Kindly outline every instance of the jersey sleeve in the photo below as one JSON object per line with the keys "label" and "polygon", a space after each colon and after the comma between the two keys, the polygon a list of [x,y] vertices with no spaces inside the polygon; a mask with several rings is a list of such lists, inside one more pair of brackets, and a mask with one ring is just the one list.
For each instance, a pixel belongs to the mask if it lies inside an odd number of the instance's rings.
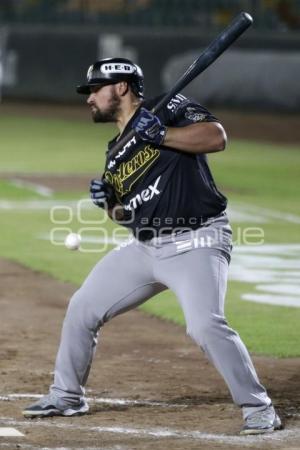
{"label": "jersey sleeve", "polygon": [[173,97],[164,110],[163,119],[165,124],[172,126],[184,126],[195,123],[200,122],[219,122],[219,120],[213,115],[204,107],[195,101],[186,97],[181,94],[177,94],[177,95]]}

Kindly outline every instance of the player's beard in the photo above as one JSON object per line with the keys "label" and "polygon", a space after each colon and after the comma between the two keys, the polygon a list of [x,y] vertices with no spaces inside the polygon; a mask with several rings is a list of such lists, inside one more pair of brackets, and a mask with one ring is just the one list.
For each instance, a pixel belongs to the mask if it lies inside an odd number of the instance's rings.
{"label": "player's beard", "polygon": [[94,107],[98,109],[92,110],[92,116],[93,120],[95,123],[99,123],[116,122],[118,113],[119,113],[120,109],[120,103],[121,103],[120,99],[117,95],[114,90],[112,90],[111,95],[110,103],[108,107],[104,110],[105,109],[101,110],[94,105]]}

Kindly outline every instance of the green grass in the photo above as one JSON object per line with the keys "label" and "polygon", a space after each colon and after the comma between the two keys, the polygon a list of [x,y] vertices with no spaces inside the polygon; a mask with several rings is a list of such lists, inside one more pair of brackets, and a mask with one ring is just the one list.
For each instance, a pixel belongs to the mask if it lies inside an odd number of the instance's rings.
{"label": "green grass", "polygon": [[[300,313],[298,308],[293,308],[256,304],[252,302],[241,301],[240,296],[245,290],[245,283],[240,283],[230,282],[227,294],[227,300],[226,315],[230,326],[238,331],[244,342],[246,343],[248,350],[257,354],[270,355],[281,357],[287,357],[300,356],[299,348],[295,348],[299,342],[299,325]],[[143,310],[151,314],[159,315],[165,319],[176,323],[183,326],[185,325],[184,319],[176,299],[169,291],[166,291],[152,299],[142,306]]]}
{"label": "green grass", "polygon": [[213,154],[209,156],[210,163],[216,179],[219,185],[224,187],[224,191],[228,193],[228,196],[245,203],[252,203],[258,206],[299,214],[300,212],[300,147],[277,145],[273,145],[262,143],[239,141],[234,141],[229,143],[227,150],[222,153]]}
{"label": "green grass", "polygon": [[32,117],[8,117],[1,117],[0,125],[1,147],[1,172],[32,172],[55,173],[75,173],[98,172],[103,166],[106,148],[106,142],[114,135],[113,126],[100,127],[88,122],[75,122],[68,120],[62,120]]}
{"label": "green grass", "polygon": [[36,192],[29,188],[19,187],[13,184],[12,182],[4,180],[0,180],[0,195],[1,199],[10,200],[29,200],[33,199],[42,198],[42,196]]}
{"label": "green grass", "polygon": [[[4,117],[0,122],[1,147],[0,152],[0,163],[1,171],[15,173],[90,173],[91,177],[102,170],[107,140],[114,134],[113,127],[105,127],[88,123],[53,119]],[[210,163],[217,182],[228,197],[231,204],[251,205],[300,215],[300,179],[299,175],[300,159],[300,148],[240,141],[230,142],[227,151],[209,156]],[[49,211],[0,210],[1,256],[18,261],[36,270],[46,272],[58,279],[80,285],[91,268],[106,253],[84,253],[67,251],[63,246],[55,246],[41,237],[48,235],[52,228]],[[229,281],[226,312],[230,325],[238,330],[250,350],[256,353],[279,356],[300,356],[300,308],[283,307],[258,304],[240,300],[243,292],[254,292],[255,285]],[[299,243],[299,224],[275,219],[262,224],[266,243]],[[173,294],[167,291],[147,302],[141,309],[148,312],[184,325],[182,313]],[[30,189],[19,188],[6,181],[0,180],[0,200],[24,201],[43,198]],[[58,203],[65,199],[77,199],[89,195],[82,192],[58,192],[53,197]],[[258,226],[254,223],[234,223],[233,227],[236,240],[240,231],[247,226]],[[101,213],[97,208],[85,212],[85,218],[96,220]],[[69,224],[63,225],[77,232],[81,226],[75,216]],[[109,220],[105,226],[110,236],[115,226]]]}

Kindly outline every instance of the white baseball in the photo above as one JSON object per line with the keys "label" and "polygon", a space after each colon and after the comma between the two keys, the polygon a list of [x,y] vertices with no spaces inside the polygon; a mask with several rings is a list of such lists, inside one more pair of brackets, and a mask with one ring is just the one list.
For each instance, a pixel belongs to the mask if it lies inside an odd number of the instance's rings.
{"label": "white baseball", "polygon": [[71,233],[67,235],[64,242],[66,247],[71,250],[77,250],[80,246],[81,241],[81,237],[79,234],[75,233]]}

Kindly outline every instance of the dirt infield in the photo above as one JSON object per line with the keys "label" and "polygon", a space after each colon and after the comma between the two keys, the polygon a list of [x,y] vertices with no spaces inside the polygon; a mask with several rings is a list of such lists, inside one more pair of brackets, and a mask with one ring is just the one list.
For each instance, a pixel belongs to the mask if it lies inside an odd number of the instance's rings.
{"label": "dirt infield", "polygon": [[[116,318],[101,331],[100,342],[87,387],[87,395],[90,399],[90,415],[74,418],[55,418],[40,420],[25,420],[21,413],[22,408],[31,403],[36,395],[46,393],[53,377],[52,373],[63,319],[68,301],[76,287],[55,280],[44,274],[32,271],[16,263],[0,259],[1,282],[0,287],[1,326],[0,331],[0,370],[1,376],[0,399],[0,427],[14,427],[23,433],[25,437],[0,437],[0,449],[50,449],[152,450],[247,449],[300,449],[300,359],[280,359],[255,357],[254,361],[262,381],[267,387],[286,426],[285,430],[263,437],[242,437],[238,435],[242,424],[240,408],[233,405],[227,389],[219,375],[179,326],[148,316],[139,311],[133,311]],[[237,113],[215,112],[224,123],[230,137],[292,143],[300,143],[300,127],[295,123],[300,119],[292,116],[247,115]],[[51,105],[4,104],[0,114],[30,114],[47,117],[63,117],[74,120],[90,120],[88,108]],[[57,191],[86,190],[90,177],[86,175],[76,177],[58,176],[23,176],[19,174],[17,178],[45,185]]]}
{"label": "dirt infield", "polygon": [[43,274],[32,271],[16,263],[0,260],[1,283],[0,288],[1,320],[0,345],[1,398],[0,427],[14,427],[26,435],[22,438],[0,437],[0,448],[40,449],[45,448],[121,450],[171,449],[180,450],[244,448],[251,449],[286,449],[299,448],[300,428],[299,359],[280,360],[260,357],[253,358],[262,380],[267,386],[286,425],[286,429],[264,437],[241,437],[237,435],[242,423],[239,408],[233,405],[227,390],[221,378],[199,350],[186,336],[182,328],[146,315],[139,311],[130,312],[115,319],[104,327],[89,381],[87,394],[91,399],[91,411],[89,415],[75,418],[56,418],[40,420],[24,420],[21,414],[21,408],[33,401],[33,395],[45,393],[52,379],[53,365],[58,344],[61,326],[68,300],[76,288],[70,284],[59,282]]}

